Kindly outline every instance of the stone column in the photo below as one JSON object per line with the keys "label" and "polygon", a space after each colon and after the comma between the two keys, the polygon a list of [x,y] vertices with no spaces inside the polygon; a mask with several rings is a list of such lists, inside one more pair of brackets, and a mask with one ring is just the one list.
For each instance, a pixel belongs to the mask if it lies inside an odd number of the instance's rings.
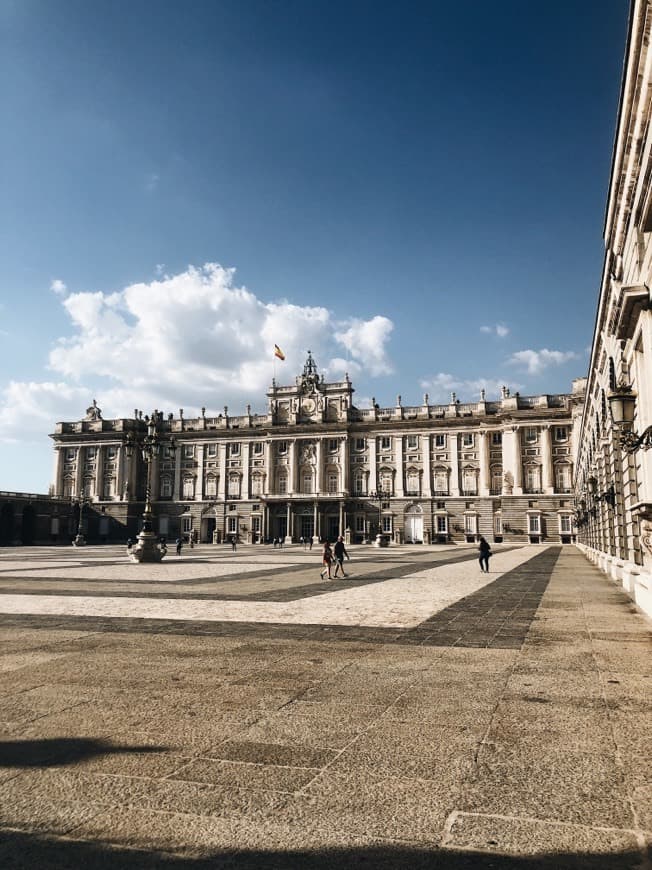
{"label": "stone column", "polygon": [[250,446],[249,442],[242,443],[241,451],[242,473],[242,482],[241,495],[243,499],[249,499],[251,491],[250,466]]}
{"label": "stone column", "polygon": [[341,440],[342,458],[342,468],[343,484],[342,491],[346,494],[351,493],[351,479],[350,456],[350,444],[348,436],[343,436]]}
{"label": "stone column", "polygon": [[369,470],[368,487],[367,491],[369,492],[378,490],[378,475],[377,477],[378,464],[377,455],[378,439],[376,435],[370,436]]}
{"label": "stone column", "polygon": [[423,497],[428,498],[432,497],[431,451],[430,436],[427,432],[421,435],[422,441],[423,468],[422,493]]}
{"label": "stone column", "polygon": [[181,474],[181,465],[183,449],[183,445],[178,444],[174,456],[174,472],[173,495],[173,501],[178,502],[181,500],[181,490],[180,486]]}
{"label": "stone column", "polygon": [[116,468],[116,473],[115,482],[116,490],[115,494],[119,500],[123,500],[124,471],[125,453],[125,449],[123,444],[119,444],[117,447]]}
{"label": "stone column", "polygon": [[63,495],[63,484],[62,480],[63,458],[65,449],[59,445],[55,445],[54,468],[54,472],[53,487],[55,496],[60,497]]}
{"label": "stone column", "polygon": [[75,479],[75,496],[78,496],[82,492],[83,484],[83,459],[84,449],[80,444],[77,448],[77,461]]}
{"label": "stone column", "polygon": [[263,493],[265,496],[269,495],[272,481],[272,464],[271,457],[272,453],[271,448],[272,440],[266,440],[264,447],[264,463],[265,473],[263,489]]}
{"label": "stone column", "polygon": [[318,504],[316,500],[313,504],[313,543],[319,543],[320,532],[319,525],[319,521]]}
{"label": "stone column", "polygon": [[197,475],[197,484],[195,490],[195,496],[198,501],[203,501],[204,495],[204,444],[198,444],[196,451]]}
{"label": "stone column", "polygon": [[100,501],[103,497],[104,467],[104,446],[102,445],[97,448],[96,455],[96,464],[94,488],[94,498]]}
{"label": "stone column", "polygon": [[227,474],[226,447],[226,443],[223,442],[218,444],[218,472],[219,476],[218,481],[218,500],[224,501],[226,496]]}
{"label": "stone column", "polygon": [[289,494],[294,494],[296,490],[295,488],[296,466],[296,439],[294,439],[288,443],[289,458],[288,481],[287,490]]}
{"label": "stone column", "polygon": [[403,455],[404,439],[402,435],[395,438],[396,481],[395,492],[396,497],[402,497],[404,494],[404,464]]}
{"label": "stone column", "polygon": [[450,495],[455,497],[460,495],[460,478],[458,433],[451,433],[448,435],[449,445],[449,452],[451,468],[450,481]]}
{"label": "stone column", "polygon": [[479,495],[482,497],[487,497],[490,495],[489,464],[489,452],[490,434],[484,430],[479,433],[480,441],[479,445],[480,463],[480,468]]}
{"label": "stone column", "polygon": [[514,432],[514,447],[515,453],[514,458],[515,466],[514,479],[515,477],[514,494],[517,495],[523,495],[522,463],[520,429],[517,425],[512,428]]}
{"label": "stone column", "polygon": [[287,504],[286,532],[285,543],[292,543],[292,515],[291,502],[288,501]]}
{"label": "stone column", "polygon": [[315,452],[316,456],[316,473],[315,477],[316,481],[316,491],[317,495],[323,494],[324,487],[323,484],[323,462],[322,447],[323,443],[322,439],[317,439]]}
{"label": "stone column", "polygon": [[543,492],[549,494],[554,493],[554,486],[552,462],[552,455],[551,434],[549,425],[545,425],[540,428],[541,438],[542,486]]}

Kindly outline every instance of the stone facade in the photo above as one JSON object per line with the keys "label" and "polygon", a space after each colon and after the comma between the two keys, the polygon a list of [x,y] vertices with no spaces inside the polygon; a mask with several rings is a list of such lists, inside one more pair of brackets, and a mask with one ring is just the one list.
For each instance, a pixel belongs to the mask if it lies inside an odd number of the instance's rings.
{"label": "stone facade", "polygon": [[88,516],[100,513],[108,539],[124,539],[138,532],[147,486],[147,465],[138,449],[129,457],[128,444],[155,430],[162,447],[150,466],[150,488],[156,532],[172,540],[182,534],[204,542],[238,539],[252,544],[268,540],[332,539],[341,532],[352,542],[372,541],[381,532],[384,542],[476,541],[480,535],[496,541],[571,542],[574,538],[571,498],[576,425],[582,411],[584,380],[575,381],[572,394],[521,397],[503,389],[501,400],[460,403],[453,394],[448,404],[430,405],[427,394],[419,406],[404,406],[399,395],[394,407],[359,409],[353,403],[353,387],[347,375],[342,382],[326,383],[309,353],[303,372],[288,387],[271,383],[266,414],[230,415],[227,407],[216,417],[201,415],[195,419],[156,411],[149,417],[136,410],[130,419],[105,420],[94,402],[83,420],[56,424],[55,495],[65,503],[82,494],[90,501]]}
{"label": "stone facade", "polygon": [[591,355],[585,411],[580,430],[576,492],[580,544],[596,563],[624,586],[641,608],[652,614],[652,452],[640,447],[631,453],[625,451],[609,410],[609,395],[630,386],[636,401],[635,433],[643,433],[652,423],[652,317],[650,288],[652,281],[652,135],[650,124],[652,113],[652,4],[647,0],[635,0],[632,4],[604,232],[606,251]]}

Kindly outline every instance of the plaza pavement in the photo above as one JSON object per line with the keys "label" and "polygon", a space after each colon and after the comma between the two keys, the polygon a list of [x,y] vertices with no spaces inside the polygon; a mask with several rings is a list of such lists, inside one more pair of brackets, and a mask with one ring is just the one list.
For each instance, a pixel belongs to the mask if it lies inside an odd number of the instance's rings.
{"label": "plaza pavement", "polygon": [[5,548],[0,558],[0,868],[319,868],[353,866],[372,868],[648,868],[652,811],[651,625],[623,594],[572,547],[497,547],[489,575],[480,573],[475,549],[462,547],[351,548],[350,577],[329,581],[319,578],[319,549],[202,546],[168,557],[160,567],[127,563],[122,548]]}

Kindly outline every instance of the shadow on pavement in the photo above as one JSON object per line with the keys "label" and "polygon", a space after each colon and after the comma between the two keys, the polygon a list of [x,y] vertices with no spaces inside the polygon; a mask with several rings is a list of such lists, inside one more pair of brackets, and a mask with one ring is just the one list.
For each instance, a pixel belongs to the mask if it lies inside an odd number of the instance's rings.
{"label": "shadow on pavement", "polygon": [[115,745],[108,741],[86,738],[53,738],[45,739],[10,741],[0,741],[0,767],[43,767],[74,763],[97,756],[112,754],[160,752],[165,751],[165,747],[139,746],[125,746]]}
{"label": "shadow on pavement", "polygon": [[527,858],[448,849],[441,850],[412,847],[382,847],[338,848],[319,850],[277,851],[249,850],[212,852],[201,858],[188,858],[157,851],[139,850],[108,845],[57,839],[11,831],[0,831],[0,864],[4,870],[57,870],[83,868],[87,870],[153,870],[158,867],[175,870],[208,870],[212,868],[237,868],[243,870],[328,870],[333,868],[362,867],[372,870],[423,870],[531,870],[623,870],[641,866],[641,852],[625,852],[597,855],[565,853],[547,853]]}

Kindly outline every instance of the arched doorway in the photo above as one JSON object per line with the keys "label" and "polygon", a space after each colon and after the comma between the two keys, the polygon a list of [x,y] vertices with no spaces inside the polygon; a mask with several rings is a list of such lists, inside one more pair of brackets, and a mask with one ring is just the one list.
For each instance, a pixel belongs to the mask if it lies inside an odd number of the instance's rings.
{"label": "arched doorway", "polygon": [[13,540],[14,513],[12,504],[5,503],[0,510],[0,546],[8,546],[12,544]]}
{"label": "arched doorway", "polygon": [[405,512],[404,539],[406,543],[423,544],[423,512],[420,505],[410,505]]}
{"label": "arched doorway", "polygon": [[28,546],[33,544],[36,520],[36,516],[34,508],[32,505],[26,505],[23,510],[21,525],[21,535],[20,535],[22,544]]}

